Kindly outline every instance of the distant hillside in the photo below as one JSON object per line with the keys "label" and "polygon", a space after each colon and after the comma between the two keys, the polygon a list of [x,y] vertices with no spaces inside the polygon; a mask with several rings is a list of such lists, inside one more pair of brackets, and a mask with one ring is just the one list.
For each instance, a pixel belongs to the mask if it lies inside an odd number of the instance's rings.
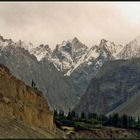
{"label": "distant hillside", "polygon": [[126,60],[113,60],[115,61],[106,62],[101,68],[97,74],[92,80],[86,92],[81,98],[80,102],[78,104],[75,109],[78,112],[82,112],[84,111],[86,113],[90,112],[94,112],[100,114],[105,114],[111,111],[115,108],[129,99],[136,94],[140,94],[140,58],[134,58],[136,59]]}
{"label": "distant hillside", "polygon": [[140,117],[140,93],[139,93],[135,95],[131,98],[116,108],[112,111],[107,114],[108,115],[112,114],[113,113],[118,113],[120,115],[127,114],[129,116]]}

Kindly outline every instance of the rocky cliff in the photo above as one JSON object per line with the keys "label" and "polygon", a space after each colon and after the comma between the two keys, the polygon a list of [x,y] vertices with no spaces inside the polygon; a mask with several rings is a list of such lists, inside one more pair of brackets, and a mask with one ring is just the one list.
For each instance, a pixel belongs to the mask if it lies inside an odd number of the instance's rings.
{"label": "rocky cliff", "polygon": [[29,125],[34,126],[46,128],[51,131],[55,131],[55,126],[53,121],[53,117],[52,113],[49,108],[47,101],[43,96],[42,93],[35,88],[32,88],[28,86],[23,82],[22,81],[17,79],[13,76],[10,73],[9,69],[2,65],[0,65],[0,118],[4,118],[6,117],[11,118],[22,121],[23,122]]}

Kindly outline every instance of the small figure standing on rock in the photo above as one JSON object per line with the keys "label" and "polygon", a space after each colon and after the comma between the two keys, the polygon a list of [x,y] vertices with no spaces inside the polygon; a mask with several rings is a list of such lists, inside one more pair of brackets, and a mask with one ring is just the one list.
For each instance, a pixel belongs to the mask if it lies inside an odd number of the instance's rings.
{"label": "small figure standing on rock", "polygon": [[36,85],[34,81],[32,79],[32,87],[36,87]]}

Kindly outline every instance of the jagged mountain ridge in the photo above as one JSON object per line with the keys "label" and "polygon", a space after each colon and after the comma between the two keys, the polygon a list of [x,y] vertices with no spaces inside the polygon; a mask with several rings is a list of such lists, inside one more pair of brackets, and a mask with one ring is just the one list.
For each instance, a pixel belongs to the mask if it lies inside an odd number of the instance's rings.
{"label": "jagged mountain ridge", "polygon": [[[75,70],[81,65],[84,63],[89,62],[90,65],[90,59],[96,59],[102,53],[104,53],[103,51],[105,51],[105,53],[110,53],[110,55],[112,55],[114,57],[118,54],[122,47],[121,45],[116,45],[112,42],[110,42],[104,39],[103,38],[98,46],[96,45],[90,48],[86,46],[82,43],[76,38],[75,38],[71,41],[63,41],[62,44],[57,45],[52,54],[52,55],[51,59],[54,61],[52,61],[57,68],[59,70],[63,72],[65,76],[70,76],[74,70]],[[107,54],[103,54],[105,55]]]}
{"label": "jagged mountain ridge", "polygon": [[99,45],[92,46],[91,48],[87,47],[76,38],[74,38],[74,39],[70,41],[66,41],[62,42],[62,44],[56,46],[56,49],[53,51],[52,56],[50,60],[54,64],[56,68],[64,74],[64,76],[69,76],[73,79],[74,83],[76,86],[78,96],[81,97],[81,96],[84,92],[89,84],[89,83],[92,78],[98,71],[104,62],[107,61],[114,59],[117,59],[117,55],[123,47],[124,46],[118,45],[116,45],[112,42],[102,39]]}
{"label": "jagged mountain ridge", "polygon": [[[105,53],[109,53],[114,59],[129,59],[135,57],[139,57],[140,45],[140,38],[139,36],[124,46],[120,45],[117,45],[113,42],[103,39],[100,41],[99,45],[95,45],[91,47],[88,47],[84,44],[79,41],[76,37],[71,40],[65,41],[62,42],[62,44],[58,44],[54,50],[51,50],[51,48],[49,48],[49,45],[45,45],[41,44],[40,46],[36,47],[27,47],[27,45],[24,45],[24,48],[28,50],[29,50],[29,52],[37,57],[38,61],[40,61],[45,57],[49,59],[55,66],[58,70],[63,72],[65,76],[69,76],[81,65],[84,63],[90,62],[87,64],[91,64],[90,59],[94,59],[98,58],[99,55],[105,51],[105,52],[104,55],[106,55]],[[30,44],[32,43],[27,43]],[[28,49],[31,48],[33,49]]]}
{"label": "jagged mountain ridge", "polygon": [[[91,79],[95,76],[98,71],[106,61],[108,61],[116,59],[120,59],[126,47],[127,46],[117,45],[112,42],[102,39],[99,45],[96,45],[89,48],[78,40],[77,38],[72,39],[74,40],[63,41],[62,44],[57,45],[55,49],[51,50],[48,45],[41,45],[37,47],[34,47],[33,44],[22,41],[14,42],[10,39],[4,39],[1,35],[0,40],[0,54],[1,58],[0,62],[5,65],[9,67],[14,74],[19,78],[30,84],[31,79],[34,79],[37,83],[38,88],[44,92],[48,96],[50,104],[54,104],[53,103],[55,95],[55,90],[51,89],[49,94],[47,93],[48,89],[45,86],[46,82],[50,87],[53,82],[48,82],[44,77],[48,76],[46,73],[52,69],[54,70],[51,75],[55,75],[54,73],[60,73],[57,75],[62,75],[58,78],[54,77],[54,79],[64,79],[67,81],[64,85],[68,88],[68,84],[71,88],[71,90],[68,90],[70,94],[65,93],[66,89],[61,86],[61,90],[59,99],[55,99],[56,101],[53,107],[57,107],[63,95],[69,100],[74,99],[71,103],[64,102],[68,105],[63,104],[58,107],[63,109],[63,105],[67,107],[72,104],[72,106],[77,102],[77,98],[82,96],[89,84]],[[20,66],[20,62],[24,61],[23,66]],[[45,80],[45,84],[41,82],[43,78],[44,82]],[[39,74],[44,75],[39,78]],[[25,75],[23,74],[24,72],[29,74]],[[21,59],[17,60],[18,56]],[[53,96],[51,94],[52,90],[53,92]],[[43,74],[40,73],[43,71]]]}
{"label": "jagged mountain ridge", "polygon": [[87,52],[82,56],[79,62],[71,71],[70,77],[72,78],[74,82],[77,87],[77,92],[80,98],[82,94],[83,95],[90,82],[91,79],[95,76],[98,71],[102,66],[104,62],[109,61],[113,59],[116,59],[116,54],[121,50],[119,49],[123,47],[120,45],[116,45],[112,42],[110,42],[104,39],[102,39],[99,45],[92,46],[91,48],[88,48]]}
{"label": "jagged mountain ridge", "polygon": [[[73,80],[77,88],[78,95],[81,96],[85,91],[89,84],[91,79],[95,76],[98,71],[106,61],[122,59],[130,59],[134,57],[140,57],[140,37],[138,37],[132,41],[124,46],[120,45],[117,45],[113,42],[103,39],[100,41],[99,45],[96,45],[89,48],[87,47],[85,47],[85,51],[83,48],[83,53],[78,53],[80,54],[76,62],[77,63],[72,63],[75,62],[71,56],[70,54],[68,58],[67,56],[67,62],[71,62],[69,63],[71,64],[67,63],[67,71],[63,70],[62,64],[64,63],[64,60],[59,57],[57,57],[55,65],[57,67],[58,65],[61,66],[61,69],[57,69],[63,72],[65,76],[70,76]],[[59,52],[61,52],[61,46],[63,49],[71,46],[74,48],[76,46],[69,45],[65,42],[58,46],[60,47]],[[79,42],[79,40],[74,38],[72,42]],[[84,46],[82,42],[78,43],[83,47]],[[72,43],[68,41],[68,44]],[[57,63],[58,61],[59,63],[59,64]]]}
{"label": "jagged mountain ridge", "polygon": [[48,63],[48,61],[54,65],[57,69],[58,71],[62,72],[64,76],[70,76],[76,86],[77,94],[79,97],[83,94],[87,87],[91,79],[98,71],[104,62],[115,58],[116,54],[120,51],[121,45],[116,45],[112,42],[110,42],[104,39],[102,39],[99,45],[91,46],[93,47],[89,48],[78,40],[79,39],[75,38],[67,41],[63,41],[62,44],[57,45],[55,49],[52,51],[49,47],[48,45],[43,45],[43,44],[37,47],[32,47],[34,46],[30,43],[25,43],[22,41],[20,41],[13,46],[21,46],[19,47],[24,48],[27,50],[36,57],[39,62],[43,61],[44,63]]}
{"label": "jagged mountain ridge", "polygon": [[137,37],[133,40],[131,41],[127,44],[126,45],[121,52],[117,55],[119,57],[117,58],[124,59],[129,59],[137,57],[140,57],[140,36]]}
{"label": "jagged mountain ridge", "polygon": [[[38,61],[36,57],[32,54],[30,54],[28,50],[24,49],[22,45],[22,43],[18,44],[13,42],[14,41],[7,42],[7,40],[1,40],[0,51],[0,63],[8,67],[14,76],[15,76],[19,79],[23,80],[26,84],[31,85],[31,81],[33,80],[36,84],[37,88],[43,92],[43,94],[47,96],[49,104],[52,108],[53,109],[57,108],[58,109],[62,109],[66,111],[68,111],[69,107],[73,107],[77,102],[78,101],[75,88],[74,87],[72,80],[68,77],[64,77],[62,73],[57,70],[54,65],[45,58],[40,61]],[[7,44],[4,47],[3,44]]]}
{"label": "jagged mountain ridge", "polygon": [[33,48],[30,50],[28,51],[32,54],[35,55],[38,61],[41,61],[44,57],[48,59],[51,58],[52,52],[51,48],[49,48],[49,45],[46,45],[42,44],[37,47]]}
{"label": "jagged mountain ridge", "polygon": [[52,54],[52,55],[51,59],[53,63],[57,68],[57,69],[61,71],[65,74],[69,73],[68,71],[74,68],[80,59],[86,52],[88,48],[88,47],[83,44],[76,38],[72,39],[74,40],[68,41],[63,41],[62,44],[58,44],[54,50]]}

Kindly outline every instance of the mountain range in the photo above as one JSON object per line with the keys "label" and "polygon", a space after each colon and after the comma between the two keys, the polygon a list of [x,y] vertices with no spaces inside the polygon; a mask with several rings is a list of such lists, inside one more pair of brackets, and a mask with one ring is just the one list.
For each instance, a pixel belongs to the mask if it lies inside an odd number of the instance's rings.
{"label": "mountain range", "polygon": [[[140,37],[138,37],[124,46],[116,44],[105,39],[101,39],[99,45],[95,45],[88,47],[80,41],[76,37],[71,40],[65,41],[64,40],[61,44],[57,44],[55,49],[53,50],[47,45],[42,44],[36,47],[32,43],[28,42],[21,41],[15,42],[11,39],[5,39],[0,35],[0,63],[8,67],[13,75],[22,80],[29,85],[31,85],[31,82],[34,81],[38,89],[42,91],[45,96],[47,96],[49,104],[52,109],[62,109],[67,112],[70,108],[74,108],[78,103],[80,98],[86,94],[91,84],[94,80],[100,71],[103,65],[109,62],[114,63],[114,60],[118,60],[123,59],[125,60],[140,57],[140,53],[136,53],[140,51]],[[96,99],[96,96],[93,97]]]}
{"label": "mountain range", "polygon": [[23,45],[26,44],[21,42],[21,41],[16,43],[11,40],[3,39],[1,36],[0,45],[0,63],[6,66],[10,69],[11,73],[19,79],[24,81],[27,84],[31,86],[33,80],[36,85],[37,88],[43,92],[43,94],[47,96],[49,104],[52,109],[58,108],[59,109],[68,110],[69,106],[73,107],[78,99],[77,98],[76,91],[73,85],[73,83],[69,77],[64,77],[62,73],[57,70],[53,64],[48,61],[49,60],[45,58],[40,61],[37,60],[35,56],[28,51],[27,48],[30,48]]}
{"label": "mountain range", "polygon": [[[48,51],[50,52],[49,54],[47,50],[47,54],[46,56],[49,61],[53,63],[57,70],[63,72],[64,76],[71,77],[72,80],[76,88],[76,91],[79,98],[84,94],[91,80],[106,61],[122,59],[130,59],[134,57],[138,57],[140,56],[138,52],[140,48],[140,37],[135,38],[135,39],[124,46],[116,44],[113,42],[103,39],[100,41],[99,45],[95,45],[91,47],[87,47],[86,45],[82,43],[75,37],[72,40],[64,41],[60,44],[56,45],[56,48],[52,51]],[[37,58],[40,58],[40,55],[38,55]]]}

